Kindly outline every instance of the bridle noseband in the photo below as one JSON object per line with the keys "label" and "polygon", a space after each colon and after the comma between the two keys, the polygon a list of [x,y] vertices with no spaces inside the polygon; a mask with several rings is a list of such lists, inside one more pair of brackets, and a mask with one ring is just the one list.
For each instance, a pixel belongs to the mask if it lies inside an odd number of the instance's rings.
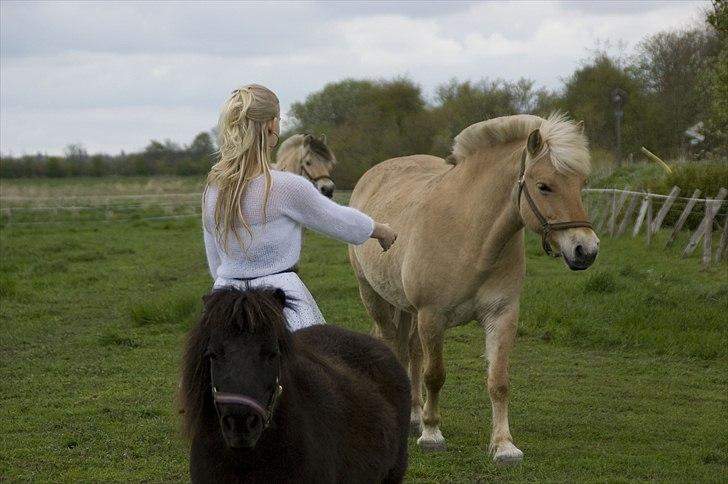
{"label": "bridle noseband", "polygon": [[334,183],[332,178],[328,175],[323,175],[316,177],[312,176],[310,172],[307,170],[304,160],[303,162],[302,160],[301,165],[302,174],[305,174],[308,179],[314,184],[318,181],[324,179],[326,179]]}
{"label": "bridle noseband", "polygon": [[527,201],[532,211],[540,223],[540,232],[542,239],[542,246],[547,255],[554,257],[559,257],[558,253],[555,254],[547,240],[548,236],[552,231],[583,227],[594,230],[589,221],[576,221],[560,222],[550,223],[542,214],[529,192],[525,180],[525,169],[527,154],[527,147],[522,151],[520,171],[517,183],[518,183],[517,205],[520,216],[520,208],[521,192],[525,195]]}
{"label": "bridle noseband", "polygon": [[212,392],[213,400],[218,417],[220,417],[219,405],[239,405],[246,406],[258,414],[263,419],[263,430],[269,427],[279,400],[284,388],[280,385],[280,368],[275,384],[275,389],[267,406],[264,407],[259,401],[251,397],[241,394],[234,393],[220,392],[215,388],[212,364],[210,360],[210,381]]}

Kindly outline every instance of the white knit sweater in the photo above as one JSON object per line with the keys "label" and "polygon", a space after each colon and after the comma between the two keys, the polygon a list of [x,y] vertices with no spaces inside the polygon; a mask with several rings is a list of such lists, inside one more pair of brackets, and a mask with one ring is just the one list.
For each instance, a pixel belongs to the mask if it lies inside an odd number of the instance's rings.
{"label": "white knit sweater", "polygon": [[272,181],[265,221],[263,213],[265,177],[261,175],[250,181],[243,202],[243,214],[252,231],[252,241],[247,231],[240,226],[238,232],[247,250],[242,248],[232,233],[228,234],[228,252],[218,243],[215,230],[214,212],[218,191],[216,186],[209,186],[203,199],[203,217],[204,239],[210,273],[214,279],[255,278],[278,273],[294,266],[299,262],[302,240],[302,226],[347,243],[358,245],[369,239],[374,229],[374,220],[355,209],[338,205],[318,192],[311,182],[300,176],[288,172],[272,171]]}

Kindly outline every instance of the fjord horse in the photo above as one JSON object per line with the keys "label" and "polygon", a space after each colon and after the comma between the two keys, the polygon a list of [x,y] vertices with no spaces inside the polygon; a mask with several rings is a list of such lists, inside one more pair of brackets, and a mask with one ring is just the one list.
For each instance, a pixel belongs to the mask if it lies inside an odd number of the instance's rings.
{"label": "fjord horse", "polygon": [[[570,270],[582,270],[590,266],[597,256],[599,241],[586,218],[580,194],[590,166],[587,140],[578,124],[557,113],[545,119],[527,114],[492,119],[469,126],[456,137],[450,161],[423,154],[387,160],[368,170],[358,182],[352,194],[350,205],[392,225],[400,237],[389,251],[382,253],[375,242],[349,248],[350,259],[360,286],[360,295],[376,326],[376,332],[396,350],[402,363],[409,366],[412,388],[411,426],[420,435],[418,445],[425,450],[445,450],[445,439],[440,430],[439,395],[446,377],[442,353],[445,329],[477,319],[484,327],[488,365],[487,385],[492,407],[492,430],[490,448],[495,463],[508,464],[521,462],[523,454],[513,443],[508,420],[508,358],[516,335],[520,296],[524,275],[524,227],[541,235],[544,251],[562,255]],[[426,389],[426,401],[422,407],[422,375]]]}
{"label": "fjord horse", "polygon": [[324,135],[318,137],[308,134],[296,134],[285,140],[281,145],[277,153],[276,162],[273,168],[277,170],[291,172],[303,176],[311,181],[321,193],[329,198],[333,197],[335,185],[331,177],[331,171],[336,161],[334,154],[326,143],[326,139]]}

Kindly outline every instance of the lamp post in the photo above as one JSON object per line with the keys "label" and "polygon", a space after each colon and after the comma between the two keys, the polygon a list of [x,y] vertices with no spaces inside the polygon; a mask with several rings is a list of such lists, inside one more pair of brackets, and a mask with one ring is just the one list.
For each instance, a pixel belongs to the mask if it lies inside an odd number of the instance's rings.
{"label": "lamp post", "polygon": [[616,136],[615,159],[617,166],[620,166],[622,161],[621,144],[621,122],[624,114],[622,108],[627,99],[627,93],[623,90],[619,88],[614,88],[610,94],[610,100],[614,109]]}

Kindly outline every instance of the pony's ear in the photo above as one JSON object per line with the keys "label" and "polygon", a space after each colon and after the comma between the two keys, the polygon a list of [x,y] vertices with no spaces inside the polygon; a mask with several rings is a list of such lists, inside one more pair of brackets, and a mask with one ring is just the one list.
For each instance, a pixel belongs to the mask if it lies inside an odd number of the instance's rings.
{"label": "pony's ear", "polygon": [[313,137],[311,134],[305,134],[304,137],[304,146],[309,146]]}
{"label": "pony's ear", "polygon": [[287,301],[287,297],[285,293],[282,289],[278,288],[276,288],[273,294],[274,298],[277,300],[284,309],[286,306]]}
{"label": "pony's ear", "polygon": [[530,134],[528,138],[527,144],[527,148],[530,154],[533,155],[537,154],[540,150],[542,146],[543,142],[540,133],[539,129],[534,129]]}
{"label": "pony's ear", "polygon": [[581,134],[583,134],[585,129],[585,124],[583,120],[581,120],[577,122],[576,125],[579,129]]}
{"label": "pony's ear", "polygon": [[319,141],[323,142],[325,145],[327,142],[326,135],[323,133],[318,137]]}
{"label": "pony's ear", "polygon": [[454,154],[449,154],[445,159],[448,164],[455,165],[457,164],[457,160]]}

